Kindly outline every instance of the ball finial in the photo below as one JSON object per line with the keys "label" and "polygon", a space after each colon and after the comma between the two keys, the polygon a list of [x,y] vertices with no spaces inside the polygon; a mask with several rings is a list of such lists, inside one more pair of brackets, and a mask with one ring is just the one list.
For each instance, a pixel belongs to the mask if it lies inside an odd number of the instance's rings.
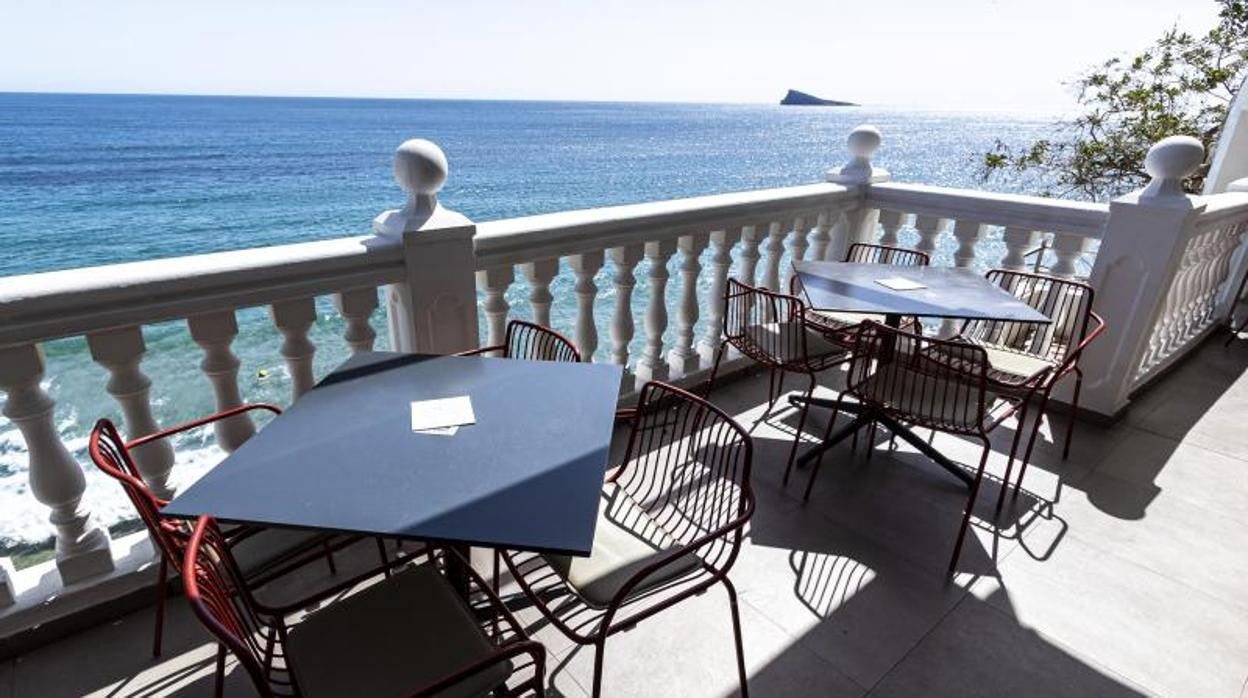
{"label": "ball finial", "polygon": [[395,152],[393,166],[395,178],[401,188],[410,195],[434,195],[441,189],[448,175],[448,164],[445,154],[435,143],[425,139],[411,139],[402,143]]}
{"label": "ball finial", "polygon": [[847,147],[852,157],[857,158],[868,159],[880,147],[882,136],[878,128],[872,125],[864,124],[853,129],[847,137]]}
{"label": "ball finial", "polygon": [[1149,150],[1145,160],[1145,169],[1152,179],[1148,186],[1140,193],[1141,197],[1156,197],[1183,196],[1182,181],[1196,170],[1204,160],[1204,147],[1198,139],[1190,136],[1171,136],[1155,143]]}

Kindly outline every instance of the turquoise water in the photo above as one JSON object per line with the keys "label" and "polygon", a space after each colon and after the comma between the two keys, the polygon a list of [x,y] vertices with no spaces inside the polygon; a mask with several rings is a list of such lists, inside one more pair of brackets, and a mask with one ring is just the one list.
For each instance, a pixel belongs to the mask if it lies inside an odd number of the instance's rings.
{"label": "turquoise water", "polygon": [[[441,198],[445,204],[479,221],[561,210],[814,182],[845,160],[844,138],[857,123],[877,124],[886,138],[875,162],[891,171],[895,180],[977,188],[975,157],[999,137],[1016,144],[1049,133],[1049,119],[1011,115],[848,108],[828,109],[779,106],[0,94],[0,276],[367,233],[377,212],[400,205],[403,197],[391,179],[390,154],[407,137],[425,137],[441,144],[452,168]],[[142,368],[153,380],[152,399],[159,422],[166,425],[212,410],[211,390],[197,368],[199,353],[180,322],[143,328],[149,349]],[[63,438],[84,464],[85,431],[98,416],[121,417],[103,388],[107,374],[89,360],[84,339],[72,338],[47,344],[49,391],[58,402],[56,419]],[[25,450],[13,425],[0,418],[0,550],[43,541],[51,534],[44,508],[26,491]],[[262,308],[239,312],[240,335],[233,349],[243,362],[239,381],[248,400],[286,401],[290,387],[277,348],[281,339]],[[321,376],[347,354],[340,319],[323,298],[311,339],[318,345],[315,371]],[[208,433],[182,439],[174,479],[187,483],[221,457]],[[88,466],[87,506],[107,525],[126,519],[128,508],[119,491]],[[508,294],[515,316],[527,317],[527,286],[521,278]],[[598,278],[600,312],[611,310],[610,264]],[[992,182],[991,189],[1026,192],[1040,189],[1033,181]],[[569,331],[573,307],[556,302],[553,324]],[[566,272],[552,285],[557,299],[570,299],[571,280]],[[600,322],[600,358],[610,346],[606,322]],[[386,344],[380,311],[375,319],[381,348]],[[644,308],[644,284],[639,284],[634,307]]]}

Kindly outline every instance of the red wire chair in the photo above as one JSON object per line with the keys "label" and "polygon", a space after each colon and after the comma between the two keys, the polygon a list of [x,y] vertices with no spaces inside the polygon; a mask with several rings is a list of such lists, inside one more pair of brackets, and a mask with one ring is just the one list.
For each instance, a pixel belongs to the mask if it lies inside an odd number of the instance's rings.
{"label": "red wire chair", "polygon": [[[729,279],[725,294],[724,333],[704,394],[709,397],[726,348],[731,346],[745,356],[770,368],[768,415],[772,409],[782,389],[785,372],[803,374],[808,377],[808,385],[804,393],[805,398],[810,398],[816,386],[818,373],[845,363],[849,358],[848,350],[839,344],[831,342],[821,328],[810,324],[807,306],[800,298],[746,285],[734,279]],[[788,480],[809,410],[809,402],[803,402],[793,444],[790,450],[783,481]]]}
{"label": "red wire chair", "polygon": [[[261,696],[434,695],[544,695],[545,649],[528,638],[512,614],[463,558],[456,558],[485,602],[471,605],[458,595],[441,573],[431,548],[425,551],[426,562],[397,571],[392,576],[306,613],[311,607],[344,593],[370,578],[367,574],[327,589],[295,606],[276,608],[257,602],[241,573],[230,546],[210,516],[198,519],[186,549],[182,574],[186,595],[197,617],[218,640],[217,673],[222,674],[226,650],[234,654]],[[484,615],[502,622],[503,630],[488,635],[481,624]],[[533,674],[512,688],[505,684],[519,670]],[[300,614],[298,624],[290,625],[287,617]],[[518,667],[513,663],[523,656],[527,661]]]}
{"label": "red wire chair", "polygon": [[[955,570],[991,449],[989,434],[1010,417],[1022,410],[1021,424],[1025,419],[1026,399],[995,395],[989,391],[988,358],[984,348],[964,341],[936,339],[867,321],[855,331],[854,339],[856,347],[850,364],[846,391],[873,413],[898,425],[907,424],[978,439],[982,444],[981,458],[972,479],[964,515],[949,566],[950,575]],[[809,497],[820,468],[815,465],[808,482],[804,497]],[[1020,431],[1015,434],[1013,450],[1017,448]]]}
{"label": "red wire chair", "polygon": [[503,358],[540,361],[582,362],[582,357],[572,342],[562,334],[550,328],[522,320],[510,320],[507,325],[504,344],[484,347],[459,353],[458,356],[470,356],[496,352]]}
{"label": "red wire chair", "polygon": [[[170,567],[179,574],[190,527],[188,522],[162,517],[159,512],[168,502],[156,496],[142,479],[131,454],[133,448],[257,409],[280,415],[281,409],[269,404],[251,404],[241,406],[128,441],[123,440],[114,424],[108,418],[97,421],[89,437],[90,458],[100,470],[119,482],[148,531],[160,554],[153,655],[160,656],[161,652],[165,606],[168,593],[168,571]],[[331,574],[337,573],[332,553],[358,541],[357,537],[337,537],[326,534],[248,527],[237,527],[229,531],[228,539],[230,546],[241,546],[246,555],[246,580],[251,587],[257,588],[319,559],[325,558]],[[388,564],[384,547],[378,542],[383,564]]]}
{"label": "red wire chair", "polygon": [[756,507],[750,484],[752,442],[747,432],[723,411],[688,392],[663,383],[649,382],[641,390],[637,409],[621,411],[632,420],[623,464],[605,479],[593,550],[589,558],[504,552],[502,557],[523,591],[547,619],[575,643],[595,646],[592,695],[601,696],[605,646],[609,637],[717,584],[723,584],[729,595],[741,693],[748,695],[736,590],[727,576],[739,552],[743,528]]}
{"label": "red wire chair", "polygon": [[[930,256],[923,252],[910,249],[866,243],[854,243],[848,250],[844,262],[851,263],[875,264],[916,267],[930,265]],[[807,309],[807,322],[835,340],[846,342],[854,327],[867,319],[882,324],[886,321],[883,315],[859,313],[824,311],[813,309]],[[790,281],[790,291],[793,296],[803,297],[800,278],[795,274]],[[904,326],[917,332],[921,326],[916,319],[907,319]]]}
{"label": "red wire chair", "polygon": [[[988,272],[985,277],[1053,320],[1048,326],[1016,322],[975,320],[964,323],[955,339],[977,345],[984,349],[988,363],[988,379],[992,390],[1027,400],[1039,397],[1039,406],[1022,460],[1013,495],[1017,497],[1037,438],[1041,421],[1054,387],[1068,375],[1075,374],[1072,404],[1072,416],[1067,426],[1062,453],[1063,460],[1069,457],[1083,376],[1079,363],[1082,351],[1106,329],[1105,321],[1092,310],[1095,290],[1086,283],[1028,272],[995,269]],[[997,512],[1001,511],[1014,463],[1013,450],[1004,478],[1005,484],[998,499]],[[1026,427],[1020,419],[1019,432]]]}

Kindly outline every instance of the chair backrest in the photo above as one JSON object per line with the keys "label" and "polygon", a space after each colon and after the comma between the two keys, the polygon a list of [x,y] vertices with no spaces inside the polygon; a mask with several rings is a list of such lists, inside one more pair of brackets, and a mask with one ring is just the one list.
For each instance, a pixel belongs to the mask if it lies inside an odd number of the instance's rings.
{"label": "chair backrest", "polygon": [[1043,358],[1058,364],[1088,335],[1095,291],[1086,283],[1029,272],[995,269],[987,272],[986,278],[1050,318],[1053,322],[1048,325],[999,321],[972,321],[965,324],[960,333],[963,337]]}
{"label": "chair backrest", "polygon": [[580,362],[582,358],[573,343],[560,333],[549,328],[522,320],[512,320],[507,324],[504,351],[504,358],[540,361]]}
{"label": "chair backrest", "polygon": [[119,482],[132,503],[152,538],[174,570],[180,570],[184,552],[190,533],[189,526],[184,522],[161,517],[159,511],[168,503],[157,497],[143,480],[124,441],[113,423],[107,419],[101,419],[94,425],[89,438],[89,454],[94,464],[103,472]]}
{"label": "chair backrest", "polygon": [[278,629],[260,616],[229,546],[212,517],[203,516],[196,521],[186,548],[181,574],[186,598],[202,624],[232,653],[246,670],[262,696],[296,695],[298,691],[286,666]]}
{"label": "chair backrest", "polygon": [[[686,544],[731,524],[752,511],[753,501],[750,479],[753,445],[748,432],[723,411],[701,398],[668,384],[653,381],[642,386],[632,423],[623,463],[613,480],[671,536]],[[739,547],[741,529],[701,548],[698,553],[706,563],[725,571],[731,564]]]}
{"label": "chair backrest", "polygon": [[798,297],[751,286],[729,278],[725,292],[724,334],[727,341],[741,353],[763,363],[781,364],[806,355],[805,303]]}
{"label": "chair backrest", "polygon": [[855,263],[867,263],[906,266],[929,266],[931,257],[926,253],[916,250],[883,245],[864,243],[855,243],[850,246],[844,261]]}
{"label": "chair backrest", "polygon": [[988,356],[982,347],[965,342],[932,338],[865,320],[854,334],[854,351],[847,380],[848,392],[861,402],[916,425],[957,433],[980,433],[989,409],[987,387]]}

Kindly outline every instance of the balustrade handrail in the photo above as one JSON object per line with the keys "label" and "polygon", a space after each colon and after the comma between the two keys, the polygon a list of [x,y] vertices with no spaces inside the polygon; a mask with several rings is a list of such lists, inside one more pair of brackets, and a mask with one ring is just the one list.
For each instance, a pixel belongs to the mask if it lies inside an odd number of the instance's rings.
{"label": "balustrade handrail", "polygon": [[475,240],[478,269],[597,251],[623,245],[650,242],[695,232],[707,232],[725,227],[769,223],[778,217],[798,211],[822,211],[835,204],[844,211],[856,207],[860,194],[858,189],[827,183],[821,183],[589,209],[567,211],[478,223]]}
{"label": "balustrade handrail", "polygon": [[137,324],[149,324],[227,308],[257,306],[283,300],[402,281],[404,274],[402,250],[395,240],[369,235],[57,271],[0,278],[0,346],[37,342]]}
{"label": "balustrade handrail", "polygon": [[928,215],[943,218],[967,219],[990,225],[1007,226],[1100,239],[1110,212],[1108,204],[913,184],[884,182],[872,184],[866,192],[866,205],[878,208]]}
{"label": "balustrade handrail", "polygon": [[1196,222],[1198,229],[1205,230],[1242,222],[1248,219],[1248,192],[1224,192],[1203,197],[1199,200],[1205,204],[1205,208]]}

